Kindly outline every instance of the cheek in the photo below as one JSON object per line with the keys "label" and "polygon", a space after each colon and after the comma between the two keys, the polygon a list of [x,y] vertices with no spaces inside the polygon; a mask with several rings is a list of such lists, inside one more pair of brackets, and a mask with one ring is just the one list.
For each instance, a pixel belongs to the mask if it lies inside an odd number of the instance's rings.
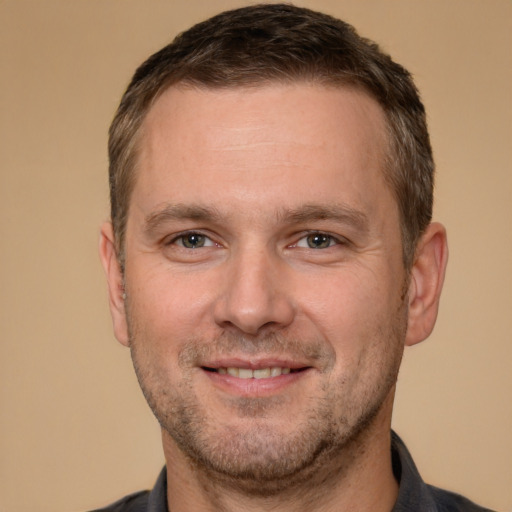
{"label": "cheek", "polygon": [[377,281],[375,272],[367,272],[339,271],[323,281],[322,287],[314,283],[301,287],[301,312],[303,316],[303,322],[313,324],[323,339],[329,343],[337,354],[338,364],[354,364],[365,352],[378,350],[379,345],[385,343],[399,320],[400,288],[394,279],[383,279],[380,273],[381,279]]}
{"label": "cheek", "polygon": [[158,343],[168,346],[179,347],[185,341],[195,336],[198,331],[204,333],[212,300],[211,294],[215,287],[203,276],[181,274],[163,268],[148,269],[148,266],[140,265],[139,268],[144,268],[144,273],[138,274],[127,269],[126,290],[129,297],[128,305],[129,322],[132,328],[132,335],[142,335],[146,341],[153,344]]}

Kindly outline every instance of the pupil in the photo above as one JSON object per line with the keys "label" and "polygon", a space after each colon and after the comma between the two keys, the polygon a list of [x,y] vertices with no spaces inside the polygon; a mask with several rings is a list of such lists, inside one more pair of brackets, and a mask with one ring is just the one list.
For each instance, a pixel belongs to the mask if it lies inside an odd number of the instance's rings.
{"label": "pupil", "polygon": [[329,236],[325,235],[317,234],[313,234],[315,235],[310,235],[308,238],[308,245],[312,248],[324,248],[329,246],[330,238]]}
{"label": "pupil", "polygon": [[188,248],[195,248],[200,247],[205,244],[204,243],[204,237],[203,235],[195,234],[190,234],[185,237],[184,241],[184,245]]}

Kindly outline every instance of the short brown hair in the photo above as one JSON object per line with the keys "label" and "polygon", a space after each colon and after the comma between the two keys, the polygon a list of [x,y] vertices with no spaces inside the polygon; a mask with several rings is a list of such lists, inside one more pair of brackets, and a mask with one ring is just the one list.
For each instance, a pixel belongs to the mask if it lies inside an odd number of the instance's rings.
{"label": "short brown hair", "polygon": [[426,122],[425,110],[409,72],[395,62],[374,43],[359,36],[349,24],[325,14],[290,5],[270,4],[246,7],[224,12],[194,26],[176,37],[173,42],[154,54],[138,68],[122,99],[110,129],[109,143],[111,215],[119,260],[124,263],[124,239],[130,196],[134,186],[138,136],[142,122],[152,105],[162,92],[177,83],[199,87],[220,88],[303,81],[333,86],[354,86],[364,90],[380,104],[386,114],[390,146],[384,168],[385,176],[396,199],[400,213],[404,263],[408,269],[413,261],[416,243],[432,217],[434,165]]}

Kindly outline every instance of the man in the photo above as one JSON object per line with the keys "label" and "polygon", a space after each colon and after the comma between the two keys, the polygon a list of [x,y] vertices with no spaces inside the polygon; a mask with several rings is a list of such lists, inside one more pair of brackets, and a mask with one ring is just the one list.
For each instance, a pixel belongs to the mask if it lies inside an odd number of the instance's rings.
{"label": "man", "polygon": [[326,511],[385,511],[484,510],[462,497],[424,485],[403,443],[390,429],[395,385],[404,347],[424,340],[434,328],[447,259],[446,233],[441,225],[432,221],[433,162],[423,107],[409,73],[343,22],[322,14],[286,5],[264,5],[225,12],[188,30],[145,62],[136,73],[123,98],[110,131],[111,221],[102,227],[100,250],[108,281],[112,316],[116,338],[130,349],[141,388],[161,426],[166,465],[154,489],[127,497],[104,510],[164,512],[231,510]]}

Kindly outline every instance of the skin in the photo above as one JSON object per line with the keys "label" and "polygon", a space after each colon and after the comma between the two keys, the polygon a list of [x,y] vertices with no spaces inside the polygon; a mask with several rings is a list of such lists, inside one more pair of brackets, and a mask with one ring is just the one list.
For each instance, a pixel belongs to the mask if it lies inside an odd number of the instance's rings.
{"label": "skin", "polygon": [[[404,346],[419,342],[430,333],[435,322],[447,255],[445,230],[440,224],[431,224],[421,238],[410,274],[403,267],[398,208],[381,172],[387,145],[384,114],[376,102],[361,91],[300,83],[289,85],[268,85],[250,89],[206,90],[172,87],[158,99],[144,121],[137,172],[126,229],[126,273],[121,276],[110,223],[104,224],[99,248],[109,283],[111,310],[117,339],[130,347],[137,375],[149,404],[160,422],[168,471],[169,508],[174,511],[211,510],[391,510],[398,493],[390,462],[390,425],[395,384]],[[253,369],[291,366],[292,374],[247,380],[213,371],[229,366]]]}

